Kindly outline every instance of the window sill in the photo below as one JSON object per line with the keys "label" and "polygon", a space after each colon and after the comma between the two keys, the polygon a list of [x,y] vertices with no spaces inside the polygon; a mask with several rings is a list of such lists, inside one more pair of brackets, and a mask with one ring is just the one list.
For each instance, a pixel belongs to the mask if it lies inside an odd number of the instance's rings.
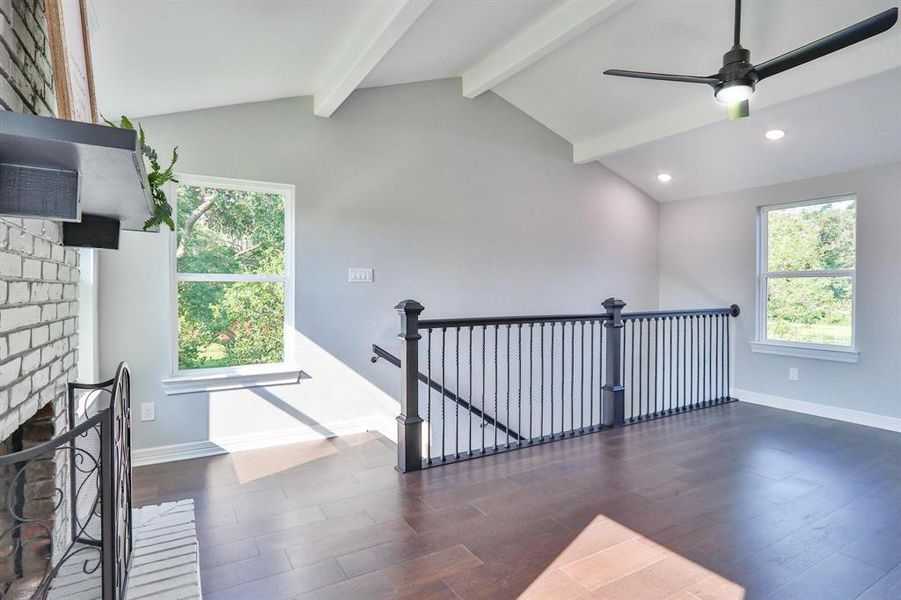
{"label": "window sill", "polygon": [[835,348],[806,346],[768,342],[750,342],[752,352],[814,359],[850,363],[857,363],[859,352],[852,348]]}
{"label": "window sill", "polygon": [[301,376],[301,371],[297,367],[282,365],[269,365],[261,367],[253,367],[224,371],[193,374],[183,374],[175,375],[162,381],[163,390],[166,395],[173,395],[267,386],[281,385],[297,383]]}

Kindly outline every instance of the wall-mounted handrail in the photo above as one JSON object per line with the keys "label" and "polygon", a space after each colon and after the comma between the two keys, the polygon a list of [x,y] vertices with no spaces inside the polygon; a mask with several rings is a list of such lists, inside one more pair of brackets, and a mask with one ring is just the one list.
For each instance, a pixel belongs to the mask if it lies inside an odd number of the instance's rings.
{"label": "wall-mounted handrail", "polygon": [[[462,407],[469,411],[478,419],[484,419],[484,423],[496,428],[500,431],[511,436],[518,440],[526,439],[514,430],[509,428],[503,423],[496,420],[490,415],[481,411],[480,409],[450,390],[442,387],[440,383],[428,378],[426,375],[420,372],[418,375],[419,381],[426,384],[434,390],[442,394],[451,401],[458,404]],[[376,344],[372,344],[373,357],[369,360],[374,363],[380,358],[400,369],[401,366],[401,360]]]}

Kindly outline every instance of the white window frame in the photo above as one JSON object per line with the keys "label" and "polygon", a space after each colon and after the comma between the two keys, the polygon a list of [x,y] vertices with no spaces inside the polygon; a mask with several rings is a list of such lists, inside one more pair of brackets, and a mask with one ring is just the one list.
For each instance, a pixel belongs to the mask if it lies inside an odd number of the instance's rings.
{"label": "white window frame", "polygon": [[[297,383],[301,372],[293,362],[295,355],[295,225],[295,185],[179,173],[175,175],[178,182],[168,183],[167,196],[173,206],[173,216],[177,213],[177,186],[194,186],[267,193],[277,193],[283,196],[285,205],[285,239],[284,273],[277,275],[210,274],[178,274],[176,253],[177,232],[168,231],[169,261],[170,377],[162,381],[164,391],[168,394],[178,394],[290,383]],[[178,284],[183,281],[242,281],[279,282],[285,285],[284,326],[284,360],[280,363],[192,369],[178,369]]]}
{"label": "white window frame", "polygon": [[[758,207],[757,244],[757,288],[756,341],[751,342],[751,348],[753,352],[847,362],[857,362],[859,352],[856,345],[857,265],[857,213],[855,213],[855,268],[847,269],[804,271],[768,271],[768,215],[770,211],[847,201],[854,201],[857,210],[857,198],[855,194],[846,194],[838,196],[762,206]],[[767,283],[770,278],[799,278],[802,277],[851,277],[852,289],[851,344],[846,346],[777,340],[769,340],[767,334]]]}

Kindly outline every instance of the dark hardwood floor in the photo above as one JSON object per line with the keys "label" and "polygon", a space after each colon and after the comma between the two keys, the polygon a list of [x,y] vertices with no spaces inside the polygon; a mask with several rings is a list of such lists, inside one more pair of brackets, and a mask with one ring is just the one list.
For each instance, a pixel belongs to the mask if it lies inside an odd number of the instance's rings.
{"label": "dark hardwood floor", "polygon": [[620,429],[402,476],[394,471],[394,445],[371,434],[140,468],[134,474],[136,506],[189,497],[195,498],[204,595],[208,600],[303,598],[666,598],[685,600],[732,598],[898,600],[901,596],[901,434],[740,403],[736,403]]}

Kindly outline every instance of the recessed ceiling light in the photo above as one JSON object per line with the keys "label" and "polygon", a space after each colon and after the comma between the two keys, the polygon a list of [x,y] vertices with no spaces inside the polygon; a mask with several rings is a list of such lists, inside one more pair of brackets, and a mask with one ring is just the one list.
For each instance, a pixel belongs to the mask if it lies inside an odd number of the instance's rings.
{"label": "recessed ceiling light", "polygon": [[785,135],[785,131],[780,129],[773,129],[765,132],[765,137],[770,140],[774,141],[781,140]]}
{"label": "recessed ceiling light", "polygon": [[659,173],[656,177],[659,182],[663,183],[667,183],[671,181],[672,179],[672,175],[668,173]]}

